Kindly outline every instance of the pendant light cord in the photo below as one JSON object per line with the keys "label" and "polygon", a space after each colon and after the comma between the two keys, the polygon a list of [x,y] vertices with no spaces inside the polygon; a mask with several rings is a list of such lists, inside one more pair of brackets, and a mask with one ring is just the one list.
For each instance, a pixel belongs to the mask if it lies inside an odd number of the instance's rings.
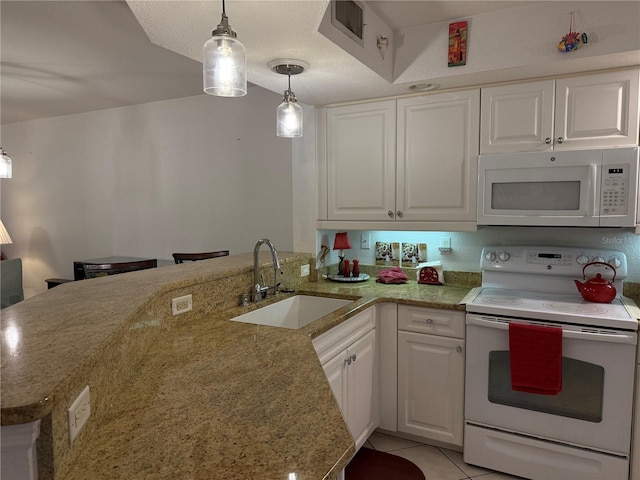
{"label": "pendant light cord", "polygon": [[222,11],[223,15],[226,15],[225,2],[225,0],[222,0]]}

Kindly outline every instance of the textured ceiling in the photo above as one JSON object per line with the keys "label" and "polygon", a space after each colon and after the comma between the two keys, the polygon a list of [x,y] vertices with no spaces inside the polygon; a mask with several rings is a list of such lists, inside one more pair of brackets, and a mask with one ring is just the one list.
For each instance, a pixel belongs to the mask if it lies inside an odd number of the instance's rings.
{"label": "textured ceiling", "polygon": [[[226,0],[226,8],[230,23],[247,49],[248,78],[251,83],[281,94],[286,87],[286,79],[270,70],[267,62],[277,58],[297,58],[310,63],[310,69],[292,79],[292,88],[301,102],[316,105],[403,94],[411,83],[437,81],[445,88],[544,75],[640,63],[637,50],[628,55],[609,55],[605,50],[595,62],[585,57],[598,51],[599,45],[573,56],[584,60],[567,62],[560,69],[543,57],[532,67],[526,64],[533,38],[518,38],[518,29],[527,27],[529,7],[546,4],[566,4],[566,8],[549,17],[549,23],[561,21],[561,29],[565,29],[568,9],[590,4],[621,4],[625,2],[581,2],[372,0],[365,4],[395,33],[395,50],[412,52],[403,58],[396,56],[392,81],[388,81],[318,31],[330,0]],[[201,94],[201,48],[220,20],[221,4],[219,0],[193,1],[182,0],[80,1],[4,1],[0,2],[1,38],[1,91],[0,104],[3,124]],[[499,77],[495,67],[450,69],[443,74],[435,70],[430,50],[434,50],[438,62],[442,64],[442,45],[433,46],[428,26],[457,19],[472,17],[472,34],[479,34],[485,18],[513,12],[515,20],[506,22],[515,34],[500,39],[491,60],[502,61],[501,41],[521,46],[523,61]],[[477,37],[471,37],[472,45],[478,46]],[[554,30],[551,49],[557,35]],[[473,59],[481,58],[475,50]]]}

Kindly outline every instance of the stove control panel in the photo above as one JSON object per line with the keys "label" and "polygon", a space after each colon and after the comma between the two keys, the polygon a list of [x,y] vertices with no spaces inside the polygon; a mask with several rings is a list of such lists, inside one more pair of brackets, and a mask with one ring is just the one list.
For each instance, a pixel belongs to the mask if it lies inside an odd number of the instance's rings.
{"label": "stove control panel", "polygon": [[[482,252],[481,267],[483,271],[508,272],[514,273],[556,275],[582,277],[584,267],[592,262],[603,262],[615,267],[616,275],[620,280],[627,276],[627,265],[626,256],[623,252],[567,247],[531,246],[502,246],[500,247],[485,247]],[[593,275],[598,272],[598,268],[607,268],[603,266],[593,266]]]}

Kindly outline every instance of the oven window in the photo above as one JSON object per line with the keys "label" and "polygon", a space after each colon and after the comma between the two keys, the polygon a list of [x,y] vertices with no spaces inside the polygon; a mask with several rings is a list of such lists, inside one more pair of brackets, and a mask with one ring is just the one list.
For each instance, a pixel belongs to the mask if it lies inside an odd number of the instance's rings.
{"label": "oven window", "polygon": [[498,182],[491,184],[491,206],[492,210],[548,211],[578,211],[580,207],[580,181],[551,181],[535,182]]}
{"label": "oven window", "polygon": [[602,421],[603,400],[604,392],[604,368],[600,366],[586,362],[565,357],[562,358],[562,391],[557,395],[545,395],[514,391],[511,388],[511,383],[509,351],[490,351],[489,356],[489,371],[488,400],[493,403],[500,404],[556,415],[598,423]]}

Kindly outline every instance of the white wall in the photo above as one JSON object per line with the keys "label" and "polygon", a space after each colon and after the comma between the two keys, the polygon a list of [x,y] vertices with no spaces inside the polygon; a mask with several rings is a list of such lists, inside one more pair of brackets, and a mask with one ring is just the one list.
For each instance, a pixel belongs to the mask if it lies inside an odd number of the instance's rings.
{"label": "white wall", "polygon": [[304,134],[302,139],[296,139],[292,141],[293,158],[292,167],[293,182],[292,186],[293,226],[293,249],[297,252],[314,252],[316,247],[316,240],[315,236],[317,192],[318,187],[316,166],[316,135],[315,108],[310,106],[302,105],[304,114],[303,125]]}
{"label": "white wall", "polygon": [[[532,3],[463,18],[469,21],[467,64],[463,67],[448,68],[446,61],[449,21],[417,26],[396,33],[396,50],[394,70],[395,83],[447,80],[447,85],[456,86],[465,85],[464,76],[473,74],[476,83],[482,83],[551,75],[563,74],[637,64],[640,45],[640,29],[637,24],[640,17],[640,1],[551,1]],[[557,46],[563,36],[569,32],[570,12],[574,12],[573,31],[588,34],[588,43],[569,53],[559,52]]]}
{"label": "white wall", "polygon": [[282,96],[253,86],[246,97],[229,99],[205,95],[7,125],[2,126],[2,146],[11,154],[14,166],[12,178],[1,181],[1,215],[14,243],[2,247],[8,257],[22,257],[24,262],[24,286],[28,293],[46,289],[44,279],[50,277],[72,278],[72,260],[118,255],[171,259],[171,252],[229,249],[232,254],[251,251],[258,238],[270,238],[279,250],[293,250],[292,175],[292,141],[275,136],[275,112]]}

